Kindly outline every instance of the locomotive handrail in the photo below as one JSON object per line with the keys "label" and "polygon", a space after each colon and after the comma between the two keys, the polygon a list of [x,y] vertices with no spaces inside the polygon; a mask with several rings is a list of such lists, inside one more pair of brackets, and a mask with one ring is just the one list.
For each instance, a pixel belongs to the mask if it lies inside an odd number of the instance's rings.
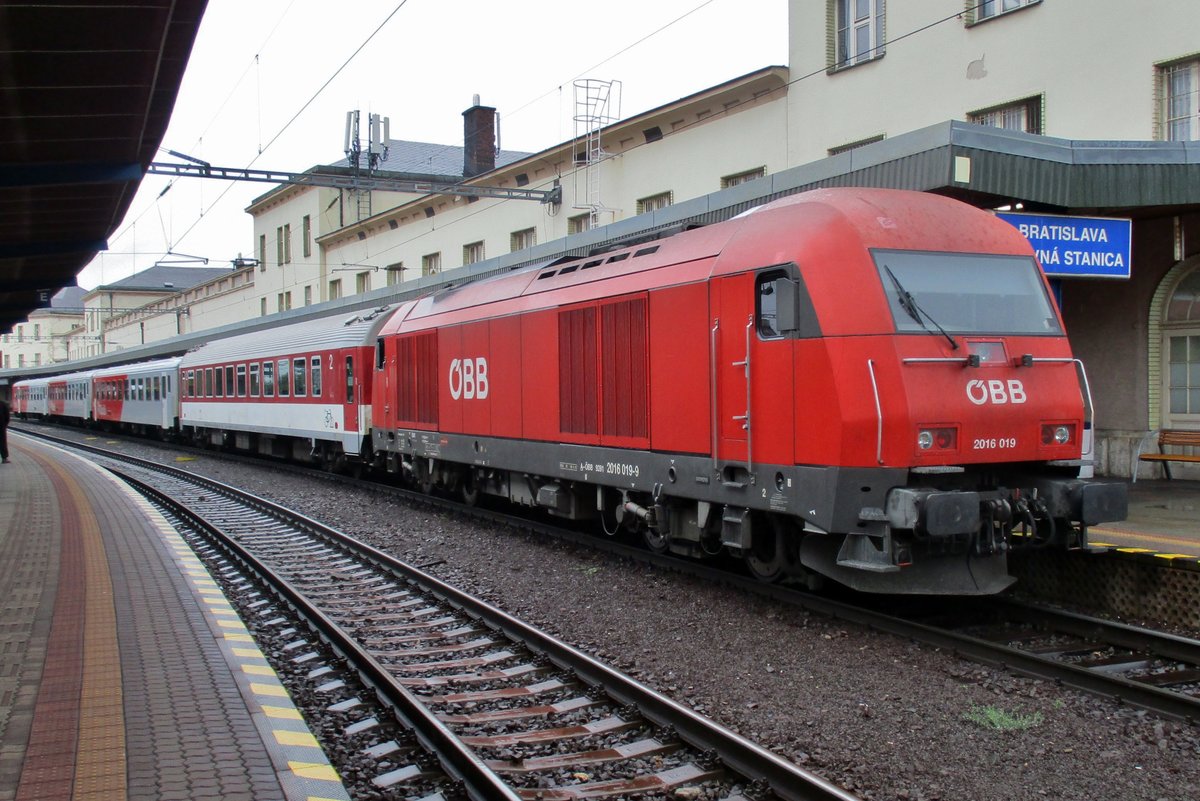
{"label": "locomotive handrail", "polygon": [[902,364],[919,364],[942,363],[947,363],[971,365],[971,357],[911,357],[902,359]]}
{"label": "locomotive handrail", "polygon": [[867,364],[871,380],[877,418],[877,463],[882,465],[884,463],[882,457],[883,425],[883,419],[878,387],[874,367],[874,360],[868,359]]}
{"label": "locomotive handrail", "polygon": [[[1036,357],[1031,360],[1035,363],[1066,364],[1070,363],[1075,365],[1083,394],[1085,403],[1085,429],[1091,428],[1094,432],[1094,421],[1095,415],[1092,395],[1089,382],[1084,364],[1079,358],[1067,357]],[[1093,454],[1094,448],[1094,433],[1093,441],[1088,451],[1082,451],[1080,456],[1089,456]]]}
{"label": "locomotive handrail", "polygon": [[714,474],[719,471],[719,443],[718,390],[717,383],[719,379],[717,347],[717,337],[720,325],[720,319],[715,317],[710,337],[711,399],[712,445],[712,457]]}

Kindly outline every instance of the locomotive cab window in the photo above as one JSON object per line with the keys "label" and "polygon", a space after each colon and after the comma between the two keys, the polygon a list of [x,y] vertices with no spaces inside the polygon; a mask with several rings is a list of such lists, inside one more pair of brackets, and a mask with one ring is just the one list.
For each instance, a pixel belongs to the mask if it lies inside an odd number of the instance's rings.
{"label": "locomotive cab window", "polygon": [[1062,335],[1062,330],[1038,266],[1031,256],[879,250],[872,253],[895,323],[895,330],[901,333],[922,333],[1044,335]]}
{"label": "locomotive cab window", "polygon": [[819,336],[816,316],[810,299],[795,264],[766,270],[757,275],[755,284],[756,326],[760,339],[776,339],[788,337],[810,337]]}

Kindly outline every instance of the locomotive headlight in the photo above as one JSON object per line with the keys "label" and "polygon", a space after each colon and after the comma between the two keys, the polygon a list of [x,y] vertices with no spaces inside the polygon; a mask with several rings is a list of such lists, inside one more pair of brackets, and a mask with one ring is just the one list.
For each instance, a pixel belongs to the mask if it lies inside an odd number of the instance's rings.
{"label": "locomotive headlight", "polygon": [[954,450],[957,446],[957,430],[952,427],[939,427],[918,430],[917,445],[919,451],[936,450]]}
{"label": "locomotive headlight", "polygon": [[1073,442],[1075,438],[1074,434],[1075,426],[1072,424],[1044,424],[1042,427],[1042,444],[1047,446],[1056,445],[1065,445]]}

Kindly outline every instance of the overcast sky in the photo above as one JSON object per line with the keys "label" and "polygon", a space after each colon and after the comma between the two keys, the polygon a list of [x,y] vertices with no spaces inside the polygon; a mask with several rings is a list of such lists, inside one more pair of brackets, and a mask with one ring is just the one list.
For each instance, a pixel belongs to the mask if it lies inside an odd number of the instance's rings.
{"label": "overcast sky", "polygon": [[[463,114],[475,95],[499,112],[503,149],[536,152],[573,137],[573,80],[582,77],[622,82],[621,117],[628,117],[766,66],[787,63],[787,0],[611,0],[595,3],[569,3],[556,0],[262,0],[209,0],[163,145],[222,167],[299,171],[342,159],[345,112],[355,109],[390,117],[391,138],[462,145]],[[252,199],[272,188],[269,184],[146,176],[125,220],[109,240],[109,248],[78,276],[85,289],[112,282],[154,265],[170,249],[174,263],[192,256],[209,258],[208,266],[225,266],[240,253],[254,256],[252,219],[244,210]],[[156,160],[177,161],[163,151]]]}

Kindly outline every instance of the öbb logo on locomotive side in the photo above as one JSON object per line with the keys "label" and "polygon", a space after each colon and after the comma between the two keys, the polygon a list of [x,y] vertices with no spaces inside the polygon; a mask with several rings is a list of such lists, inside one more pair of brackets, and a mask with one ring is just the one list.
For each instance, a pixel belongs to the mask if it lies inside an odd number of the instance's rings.
{"label": "\u00f6bb logo on locomotive side", "polygon": [[454,400],[465,399],[477,399],[482,400],[487,398],[489,389],[487,360],[483,356],[473,359],[455,359],[451,362],[449,372],[449,387],[451,396]]}
{"label": "\u00f6bb logo on locomotive side", "polygon": [[982,405],[989,402],[993,404],[1023,404],[1028,400],[1022,382],[1018,379],[1010,379],[1006,382],[996,379],[986,381],[977,379],[969,381],[966,385],[966,393],[969,400],[976,405]]}

